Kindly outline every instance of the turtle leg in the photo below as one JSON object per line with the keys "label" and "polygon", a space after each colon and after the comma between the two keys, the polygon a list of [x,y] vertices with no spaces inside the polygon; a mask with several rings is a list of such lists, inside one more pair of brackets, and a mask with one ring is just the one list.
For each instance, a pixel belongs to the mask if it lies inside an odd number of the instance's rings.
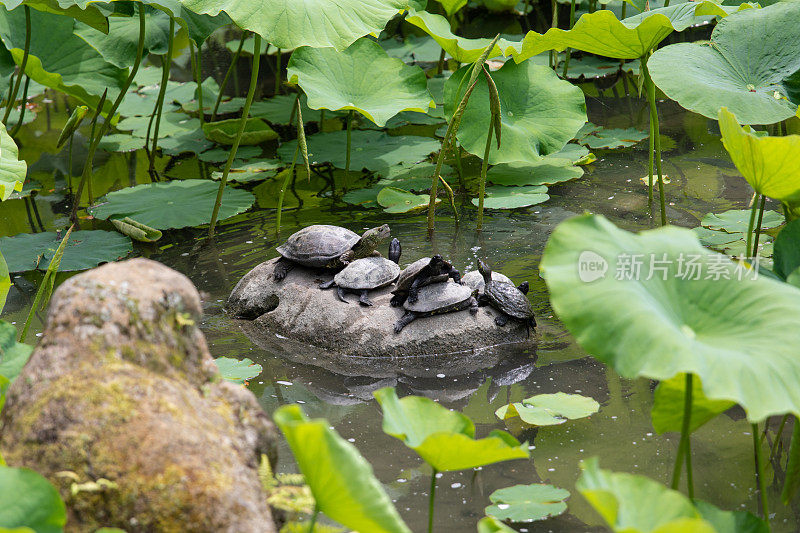
{"label": "turtle leg", "polygon": [[345,303],[348,303],[344,296],[345,296],[345,290],[341,287],[337,286],[337,295],[340,300]]}
{"label": "turtle leg", "polygon": [[293,262],[286,260],[285,258],[281,257],[275,264],[273,271],[273,277],[276,281],[280,281],[284,279],[288,273],[295,266]]}
{"label": "turtle leg", "polygon": [[460,272],[456,269],[452,267],[448,273],[448,276],[456,283],[463,284],[461,280],[461,276]]}
{"label": "turtle leg", "polygon": [[517,287],[518,290],[524,294],[528,295],[529,289],[529,283],[528,281],[524,281],[519,285]]}
{"label": "turtle leg", "polygon": [[394,332],[399,333],[403,328],[416,319],[416,314],[412,312],[408,311],[394,324]]}
{"label": "turtle leg", "polygon": [[341,264],[346,266],[347,265],[355,259],[355,252],[351,249],[341,255],[338,259]]}
{"label": "turtle leg", "polygon": [[408,293],[407,299],[409,303],[414,304],[418,299],[418,294],[422,278],[417,277],[412,283]]}
{"label": "turtle leg", "polygon": [[496,325],[502,327],[506,325],[509,319],[508,315],[501,313],[495,317],[495,321]]}
{"label": "turtle leg", "polygon": [[364,306],[373,306],[373,302],[368,298],[368,289],[365,289],[360,292],[359,303]]}
{"label": "turtle leg", "polygon": [[393,307],[398,307],[402,306],[406,299],[406,295],[401,293],[397,293],[399,294],[394,294],[390,301],[390,305]]}
{"label": "turtle leg", "polygon": [[471,297],[469,302],[470,306],[469,308],[469,312],[473,315],[477,314],[477,313],[479,309],[478,300],[474,296],[472,297]]}
{"label": "turtle leg", "polygon": [[319,288],[324,290],[329,289],[335,286],[335,282],[332,278],[330,281],[323,283],[319,285]]}

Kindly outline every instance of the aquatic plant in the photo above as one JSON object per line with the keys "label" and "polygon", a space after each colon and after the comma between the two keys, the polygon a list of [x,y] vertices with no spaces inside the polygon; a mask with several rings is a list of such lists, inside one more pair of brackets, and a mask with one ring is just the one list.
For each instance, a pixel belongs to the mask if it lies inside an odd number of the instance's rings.
{"label": "aquatic plant", "polygon": [[8,531],[34,531],[42,533],[58,533],[62,531],[66,523],[66,508],[56,488],[40,475],[26,468],[14,468],[0,465],[0,500],[15,504],[0,506],[0,527]]}
{"label": "aquatic plant", "polygon": [[496,410],[495,415],[502,420],[518,417],[527,424],[538,426],[557,425],[575,419],[583,418],[599,411],[600,406],[594,399],[577,394],[556,393],[554,394],[541,394],[524,399],[520,402],[514,402],[506,405]]}
{"label": "aquatic plant", "polygon": [[546,484],[532,484],[528,485],[516,485],[496,490],[488,497],[493,504],[484,509],[487,516],[514,523],[526,523],[544,519],[562,514],[567,508],[565,501],[570,496],[569,491]]}

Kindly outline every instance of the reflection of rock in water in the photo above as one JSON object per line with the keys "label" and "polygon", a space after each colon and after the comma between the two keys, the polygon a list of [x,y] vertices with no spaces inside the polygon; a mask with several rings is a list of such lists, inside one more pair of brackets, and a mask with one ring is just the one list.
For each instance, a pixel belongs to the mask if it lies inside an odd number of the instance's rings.
{"label": "reflection of rock in water", "polygon": [[295,363],[294,370],[308,389],[325,402],[337,405],[351,405],[355,403],[371,401],[373,392],[383,387],[394,386],[405,392],[447,402],[453,402],[466,399],[490,378],[495,395],[497,387],[514,384],[528,377],[534,369],[535,350],[522,348],[518,345],[504,345],[466,353],[449,354],[444,356],[393,357],[355,357],[329,353],[321,349],[271,335],[265,335],[262,329],[245,320],[239,324],[251,341],[261,348]]}

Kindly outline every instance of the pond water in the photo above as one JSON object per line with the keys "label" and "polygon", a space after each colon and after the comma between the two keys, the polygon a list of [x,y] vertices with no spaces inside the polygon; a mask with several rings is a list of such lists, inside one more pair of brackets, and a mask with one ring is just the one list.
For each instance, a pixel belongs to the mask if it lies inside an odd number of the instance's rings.
{"label": "pond water", "polygon": [[[354,443],[371,464],[413,531],[425,531],[430,472],[414,452],[381,431],[381,412],[371,393],[384,385],[396,386],[401,394],[422,394],[467,414],[475,421],[479,438],[493,429],[507,429],[531,446],[531,458],[491,465],[476,471],[444,473],[438,481],[435,530],[441,532],[474,531],[492,490],[520,483],[547,482],[571,491],[568,512],[557,518],[521,527],[520,531],[602,531],[601,521],[574,488],[582,459],[598,455],[603,468],[642,474],[668,484],[678,443],[677,434],[656,435],[649,421],[655,383],[645,380],[627,381],[585,354],[553,315],[544,282],[538,275],[539,258],[550,233],[561,220],[586,211],[604,214],[623,229],[638,230],[658,225],[648,212],[647,187],[640,179],[648,173],[644,146],[620,151],[601,151],[582,179],[550,188],[550,201],[528,209],[489,213],[482,235],[474,233],[474,212],[465,201],[462,227],[456,227],[446,209],[440,209],[435,237],[427,240],[424,215],[387,215],[378,210],[356,209],[332,198],[323,178],[298,179],[285,204],[291,209],[303,200],[302,210],[285,211],[280,237],[275,235],[275,201],[278,185],[270,181],[255,187],[259,207],[222,224],[215,242],[200,249],[195,245],[203,230],[171,231],[156,245],[137,245],[137,252],[185,273],[204,294],[206,314],[202,324],[213,356],[248,357],[264,366],[264,373],[248,385],[268,413],[284,403],[299,402],[310,416],[327,418],[342,436]],[[371,366],[284,357],[253,345],[238,322],[224,315],[223,303],[238,280],[258,263],[277,255],[274,246],[298,229],[313,223],[336,223],[358,231],[387,221],[404,246],[403,264],[439,251],[464,271],[474,269],[478,257],[489,257],[494,266],[518,283],[529,279],[538,322],[538,346],[528,353],[499,353],[497,365],[464,373],[447,358],[398,362],[397,373],[363,370]],[[671,181],[666,187],[670,222],[689,227],[697,226],[703,214],[748,206],[749,191],[722,147],[714,122],[661,102],[665,171]],[[726,509],[746,509],[757,512],[750,427],[740,409],[734,409],[701,428],[692,438],[696,496]],[[536,394],[560,391],[588,395],[602,403],[600,413],[564,425],[530,430],[498,421],[493,412],[503,404]],[[607,97],[587,97],[590,121],[605,126],[646,128],[644,101]],[[104,189],[128,182],[128,168],[140,168],[131,175],[135,181],[147,182],[142,165],[117,153],[99,172]],[[38,278],[31,275],[18,280],[3,317],[19,323],[26,315]],[[797,510],[781,505],[776,483],[769,493],[774,531],[797,531]],[[15,234],[22,205],[19,200],[4,203],[0,210],[0,234]],[[51,227],[64,217],[64,207],[56,198],[40,197],[36,200],[46,227]],[[289,448],[281,444],[279,471],[295,471]],[[175,165],[175,173],[191,173],[197,164],[192,159]],[[474,162],[466,161],[468,169],[475,170]]]}

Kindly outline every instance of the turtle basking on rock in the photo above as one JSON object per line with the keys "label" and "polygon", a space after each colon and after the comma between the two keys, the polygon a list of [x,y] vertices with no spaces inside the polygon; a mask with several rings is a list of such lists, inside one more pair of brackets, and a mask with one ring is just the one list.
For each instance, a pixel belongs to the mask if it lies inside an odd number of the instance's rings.
{"label": "turtle basking on rock", "polygon": [[399,333],[406,326],[417,318],[457,311],[469,308],[471,314],[475,314],[478,310],[476,291],[458,283],[441,282],[428,285],[419,290],[417,299],[414,303],[410,303],[410,297],[404,304],[405,313],[395,324],[394,329],[395,333]]}
{"label": "turtle basking on rock", "polygon": [[459,271],[437,254],[430,258],[423,258],[416,261],[404,269],[397,280],[396,287],[392,292],[393,296],[390,302],[391,307],[401,307],[407,298],[411,304],[417,302],[419,288],[435,283],[447,281],[448,278],[452,278],[454,282],[461,284],[461,277]]}
{"label": "turtle basking on rock", "polygon": [[495,323],[499,326],[504,326],[511,317],[523,321],[528,329],[537,327],[533,307],[525,294],[511,283],[498,282],[492,279],[492,269],[484,262],[479,259],[479,271],[483,276],[485,285],[484,292],[484,297],[489,304],[500,313],[495,318]]}
{"label": "turtle basking on rock", "polygon": [[346,292],[359,293],[359,304],[366,306],[373,306],[372,301],[368,297],[368,292],[393,283],[399,277],[401,269],[398,264],[401,253],[401,247],[399,242],[396,238],[391,241],[389,248],[388,258],[378,257],[370,257],[359,259],[348,264],[344,269],[337,273],[331,281],[322,284],[318,287],[325,290],[336,286],[338,298],[343,302],[348,303],[344,296]]}
{"label": "turtle basking on rock", "polygon": [[[483,277],[479,271],[470,271],[464,275],[461,279],[463,283],[473,289],[477,289],[479,294],[479,302],[483,295],[485,284]],[[511,279],[499,272],[492,272],[492,280],[498,282],[513,283]],[[525,294],[529,292],[529,283],[526,281],[519,284],[516,288]]]}
{"label": "turtle basking on rock", "polygon": [[306,227],[291,235],[277,250],[281,257],[275,264],[273,274],[275,281],[282,281],[289,271],[297,264],[309,267],[340,269],[356,259],[380,255],[376,248],[390,236],[390,229],[387,224],[366,231],[361,236],[345,228],[331,225],[314,225]]}

